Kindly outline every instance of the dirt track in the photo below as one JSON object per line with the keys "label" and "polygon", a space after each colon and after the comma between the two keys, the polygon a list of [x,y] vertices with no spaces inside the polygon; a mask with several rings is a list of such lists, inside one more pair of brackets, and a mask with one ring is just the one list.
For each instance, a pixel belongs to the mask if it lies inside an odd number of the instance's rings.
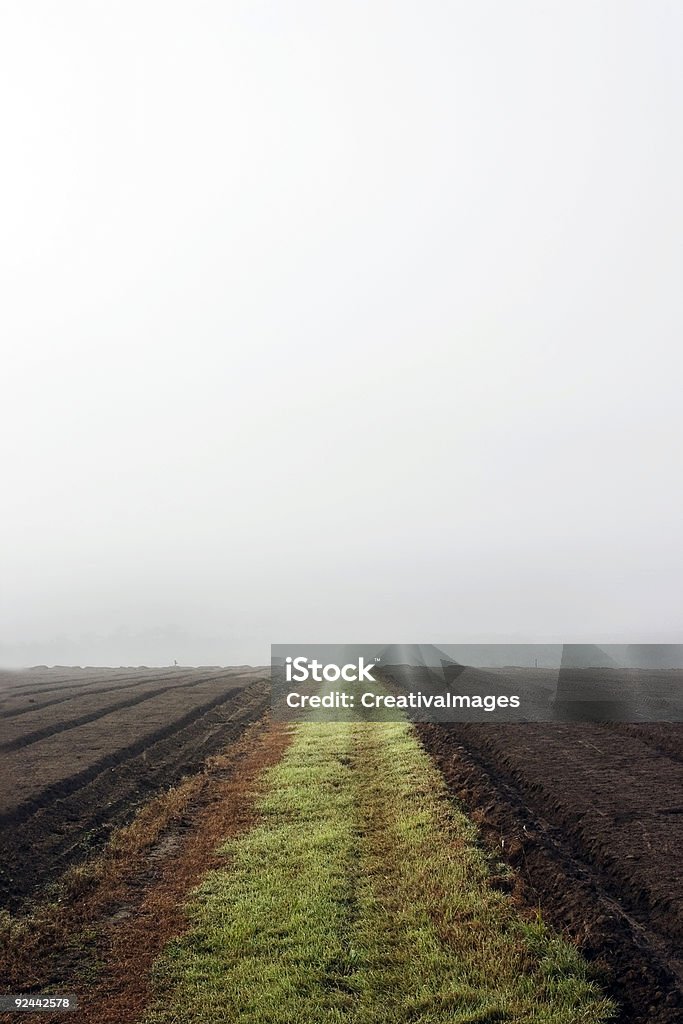
{"label": "dirt track", "polygon": [[183,775],[196,770],[205,758],[221,748],[264,712],[268,699],[268,685],[262,671],[241,669],[102,670],[65,673],[55,669],[2,675],[0,695],[0,906],[15,909],[26,897],[101,846],[113,828],[131,819],[136,809],[158,791],[177,782]]}
{"label": "dirt track", "polygon": [[526,725],[418,725],[423,743],[441,769],[452,792],[477,821],[490,845],[518,870],[518,895],[531,906],[540,906],[548,922],[570,933],[588,956],[600,963],[623,1010],[621,1024],[676,1024],[683,1009],[683,900],[680,890],[680,864],[683,847],[683,726],[630,726],[611,728],[594,725]]}

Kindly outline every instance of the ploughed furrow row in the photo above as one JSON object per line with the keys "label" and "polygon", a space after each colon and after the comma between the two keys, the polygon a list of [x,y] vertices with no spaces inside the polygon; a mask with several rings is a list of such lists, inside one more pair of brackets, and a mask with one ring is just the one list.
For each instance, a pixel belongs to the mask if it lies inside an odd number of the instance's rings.
{"label": "ploughed furrow row", "polygon": [[529,725],[482,728],[463,726],[466,745],[484,755],[527,793],[529,802],[569,835],[574,836],[584,855],[604,873],[612,888],[635,915],[683,945],[683,896],[680,892],[680,852],[683,847],[683,765],[653,750],[636,738],[618,734],[587,723],[581,726],[562,725],[546,726]]}
{"label": "ploughed furrow row", "polygon": [[[70,701],[77,701],[84,697],[133,689],[146,685],[159,685],[173,680],[179,685],[187,685],[197,678],[198,672],[190,673],[182,673],[174,672],[154,675],[140,676],[125,675],[116,685],[101,685],[84,687],[76,686],[60,687],[61,695],[43,701],[25,695],[11,702],[6,702],[4,707],[0,712],[0,719],[9,719],[29,714]],[[214,670],[201,674],[202,678],[217,678],[231,673],[231,670]],[[122,680],[132,680],[127,683]]]}
{"label": "ploughed furrow row", "polygon": [[[643,828],[622,829],[617,820],[624,811],[633,826],[635,808],[639,802],[645,815],[647,800],[657,806],[657,791],[667,801],[676,788],[668,786],[669,770],[680,766],[633,741],[633,749],[625,750],[624,737],[613,736],[596,726],[482,726],[458,725],[417,725],[422,743],[438,764],[455,798],[474,818],[487,842],[517,871],[518,894],[532,907],[540,907],[553,926],[567,931],[590,958],[599,961],[611,980],[612,992],[624,1008],[618,1019],[625,1024],[673,1024],[683,1009],[683,960],[679,951],[680,918],[675,900],[664,895],[680,859],[670,837],[658,851],[652,842],[644,844],[654,863],[647,865],[642,847]],[[633,775],[639,775],[643,762],[658,761],[659,784],[654,786],[651,771],[629,800],[623,791],[634,783],[624,765],[633,761]],[[620,745],[623,753],[608,772],[596,746],[602,733]],[[600,844],[593,839],[598,821],[603,833]],[[629,886],[621,881],[633,872]]]}
{"label": "ploughed furrow row", "polygon": [[10,698],[28,697],[68,689],[78,692],[86,686],[96,689],[109,686],[113,680],[119,682],[127,680],[140,681],[166,678],[170,675],[181,677],[199,673],[243,672],[255,668],[249,665],[231,666],[209,665],[198,666],[158,666],[154,667],[140,666],[131,666],[114,669],[106,667],[87,667],[83,669],[75,667],[58,674],[52,669],[32,669],[0,670],[0,706]]}
{"label": "ploughed furrow row", "polygon": [[[90,779],[102,767],[119,762],[124,751],[130,757],[152,742],[180,729],[195,717],[222,701],[234,688],[231,680],[217,679],[190,689],[180,688],[152,697],[141,706],[110,712],[101,718],[71,730],[67,737],[58,734],[39,741],[26,748],[0,755],[0,771],[4,784],[0,791],[0,825],[25,819],[46,800],[62,796]],[[245,675],[244,685],[250,680]]]}
{"label": "ploughed furrow row", "polygon": [[32,670],[24,670],[0,673],[0,692],[4,698],[17,698],[49,693],[64,689],[79,689],[86,685],[96,685],[99,681],[103,684],[116,680],[139,678],[145,673],[150,678],[164,671],[160,669],[139,671],[129,669],[118,671],[106,671],[98,670],[90,672],[76,669],[67,674],[53,675],[49,672],[43,672]]}
{"label": "ploughed furrow row", "polygon": [[135,676],[127,674],[118,676],[113,674],[106,682],[110,685],[97,684],[95,679],[78,681],[71,680],[54,687],[42,687],[21,693],[11,693],[0,704],[0,718],[9,718],[24,714],[93,693],[101,693],[143,684],[152,681],[160,681],[169,676]]}
{"label": "ploughed furrow row", "polygon": [[[20,721],[13,720],[0,724],[0,751],[7,752],[23,748],[48,737],[97,720],[114,711],[139,705],[165,692],[178,689],[188,690],[210,681],[214,677],[205,675],[182,682],[177,679],[169,685],[159,687],[159,682],[146,684],[146,689],[133,695],[127,695],[118,701],[112,698],[109,703],[102,701],[101,692],[91,693],[73,699],[74,703],[63,709],[61,718],[51,710],[40,709],[22,717]],[[230,677],[231,685],[239,685],[239,677]],[[117,693],[131,688],[125,687],[105,692]]]}
{"label": "ploughed furrow row", "polygon": [[4,828],[0,840],[0,905],[13,910],[50,880],[57,878],[68,866],[80,862],[104,844],[112,829],[131,820],[138,808],[163,788],[176,784],[183,776],[198,770],[205,758],[221,749],[264,713],[268,700],[268,688],[264,680],[252,680],[243,688],[229,690],[194,708],[181,718],[100,760],[52,791],[43,793],[28,816],[21,815]]}
{"label": "ploughed furrow row", "polygon": [[[200,770],[205,759],[237,737],[249,723],[262,716],[266,705],[263,683],[254,683],[228,695],[225,701],[199,716],[177,733],[158,741],[133,758],[116,766],[116,787],[104,771],[76,796],[77,813],[82,814],[82,807],[89,808],[76,833],[60,828],[58,833],[52,832],[48,841],[51,862],[68,863],[89,852],[99,838],[106,837],[113,826],[131,818],[137,808],[162,788],[174,785],[182,777]],[[45,818],[64,819],[64,813],[70,811],[69,799],[58,802],[55,815],[41,812],[37,818],[40,832],[45,832]],[[102,811],[102,805],[106,806],[106,815]],[[88,840],[83,842],[84,831]]]}
{"label": "ploughed furrow row", "polygon": [[[40,668],[34,669],[0,669],[0,695],[19,694],[25,691],[31,691],[44,688],[51,689],[69,682],[74,682],[76,676],[79,680],[83,677],[82,670],[76,669],[66,672]],[[87,674],[93,677],[93,672]]]}
{"label": "ploughed furrow row", "polygon": [[681,723],[670,722],[638,723],[614,722],[605,726],[616,732],[639,740],[656,751],[676,761],[683,762],[683,728]]}

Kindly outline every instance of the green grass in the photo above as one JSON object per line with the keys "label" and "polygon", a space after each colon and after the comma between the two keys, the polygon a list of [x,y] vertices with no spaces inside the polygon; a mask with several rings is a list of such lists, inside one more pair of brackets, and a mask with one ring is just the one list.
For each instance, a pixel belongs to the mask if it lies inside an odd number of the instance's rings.
{"label": "green grass", "polygon": [[225,848],[226,867],[209,875],[195,892],[189,907],[190,931],[169,945],[155,967],[156,1001],[145,1024],[330,1024],[337,1021],[352,1024],[491,1024],[502,1020],[522,1024],[595,1024],[610,1019],[611,1007],[590,978],[588,968],[571,945],[548,932],[540,921],[522,921],[508,897],[489,885],[490,867],[468,820],[451,806],[440,776],[405,723],[296,725],[294,741],[280,764],[267,773],[267,792],[260,802],[261,823]]}

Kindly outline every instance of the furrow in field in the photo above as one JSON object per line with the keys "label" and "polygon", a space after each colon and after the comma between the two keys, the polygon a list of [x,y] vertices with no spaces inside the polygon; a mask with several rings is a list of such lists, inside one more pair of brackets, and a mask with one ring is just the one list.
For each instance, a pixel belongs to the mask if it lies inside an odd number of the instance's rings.
{"label": "furrow in field", "polygon": [[509,777],[533,805],[578,845],[584,857],[601,870],[607,883],[632,914],[674,941],[683,944],[683,897],[680,893],[680,851],[683,847],[683,765],[653,750],[639,740],[589,724],[581,725],[457,726],[453,731],[469,749],[474,749]]}
{"label": "furrow in field", "polygon": [[108,682],[114,679],[138,678],[143,675],[153,678],[153,674],[164,670],[152,670],[138,671],[128,669],[120,671],[110,670],[106,673],[101,670],[95,672],[75,671],[57,676],[42,674],[36,674],[31,670],[24,670],[15,673],[9,672],[0,674],[0,693],[5,697],[20,697],[49,693],[68,688],[78,689],[85,685],[93,686],[100,682]]}
{"label": "furrow in field", "polygon": [[[172,785],[181,777],[199,771],[205,758],[220,749],[243,730],[246,725],[262,715],[265,705],[264,687],[255,685],[229,695],[224,702],[201,714],[179,732],[155,742],[138,755],[117,767],[114,785],[104,771],[77,793],[56,802],[54,807],[41,809],[32,825],[38,824],[43,849],[49,846],[51,867],[79,858],[72,856],[94,844],[94,834],[97,830],[104,835],[116,823],[131,817],[135,809],[157,791],[161,784]],[[69,820],[72,807],[82,815],[78,830],[67,829],[64,835],[46,828],[48,818],[54,822]],[[102,796],[106,796],[106,813],[102,812]]]}
{"label": "furrow in field", "polygon": [[[216,676],[200,676],[183,681],[176,680],[171,684],[162,687],[158,683],[146,683],[147,688],[133,696],[127,695],[121,700],[102,701],[102,692],[115,694],[134,687],[125,687],[92,693],[73,698],[73,703],[62,709],[62,718],[50,707],[49,711],[39,709],[23,716],[19,722],[15,719],[0,724],[0,752],[6,752],[25,748],[36,742],[56,734],[67,731],[97,720],[112,712],[139,705],[166,692],[179,689],[188,690],[210,681]],[[234,685],[239,685],[240,676],[230,676],[226,674],[219,677]]]}
{"label": "furrow in field", "polygon": [[[85,697],[95,697],[103,694],[133,689],[146,685],[158,685],[173,680],[178,686],[189,685],[200,674],[202,679],[215,678],[234,674],[234,670],[227,669],[208,672],[180,673],[176,672],[153,675],[134,676],[126,675],[113,685],[104,685],[105,679],[101,685],[87,687],[73,686],[61,687],[60,695],[45,701],[25,695],[10,702],[6,702],[4,708],[0,713],[0,719],[9,719],[30,714],[48,707],[52,707],[71,701],[77,701]],[[133,680],[126,684],[125,679]],[[35,691],[39,695],[44,691]]]}
{"label": "furrow in field", "polygon": [[130,819],[138,807],[165,786],[173,785],[183,776],[199,769],[205,757],[221,749],[264,712],[268,699],[266,682],[257,680],[240,689],[233,689],[191,712],[165,729],[92,766],[78,781],[78,785],[45,798],[30,816],[4,829],[0,841],[0,904],[14,909],[46,882],[57,877],[69,865],[80,861],[102,845],[112,828]]}
{"label": "furrow in field", "polygon": [[603,726],[623,735],[631,737],[645,744],[657,752],[679,762],[683,762],[683,728],[681,723],[669,722],[637,723],[615,722],[606,724]]}
{"label": "furrow in field", "polygon": [[58,734],[36,742],[24,750],[13,751],[0,757],[0,769],[6,784],[0,794],[0,824],[5,825],[25,819],[44,802],[62,796],[79,787],[104,768],[112,766],[141,751],[152,742],[176,732],[199,715],[227,698],[225,680],[215,680],[190,689],[181,688],[153,697],[144,703],[144,715],[136,708],[113,711],[96,721],[82,725],[71,731],[67,742]]}
{"label": "furrow in field", "polygon": [[[621,789],[629,784],[628,762],[634,760],[634,771],[638,774],[638,744],[633,758],[617,736],[604,732],[621,750],[620,760],[612,750],[609,773],[597,771],[594,759],[606,755],[596,746],[602,730],[595,726],[472,726],[418,725],[421,740],[444,774],[453,795],[474,817],[488,842],[517,871],[517,894],[533,907],[539,906],[555,926],[567,931],[591,959],[599,960],[622,1007],[619,1024],[675,1024],[683,1007],[683,960],[676,951],[675,922],[662,902],[658,914],[644,909],[653,899],[653,885],[646,880],[647,868],[633,856],[632,836],[614,823],[621,805],[630,816],[635,809]],[[659,783],[650,789],[649,805],[658,804],[657,795],[669,795],[666,769],[673,763],[664,758],[658,772]],[[591,835],[598,820],[603,834],[602,846],[586,844],[584,828]],[[617,879],[633,871],[634,881],[625,889]],[[607,849],[612,836],[610,855],[601,859],[600,849]],[[646,761],[658,761],[656,753],[648,749]],[[654,855],[654,873],[664,858]],[[635,842],[641,842],[643,829],[636,829]],[[578,800],[583,813],[575,813]]]}

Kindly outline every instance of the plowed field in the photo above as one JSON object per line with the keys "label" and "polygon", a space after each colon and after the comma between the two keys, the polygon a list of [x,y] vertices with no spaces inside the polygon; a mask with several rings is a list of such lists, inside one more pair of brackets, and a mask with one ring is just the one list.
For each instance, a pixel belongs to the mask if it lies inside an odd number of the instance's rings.
{"label": "plowed field", "polygon": [[268,699],[267,673],[245,667],[226,669],[158,669],[32,670],[19,673],[2,672],[0,681],[0,906],[13,908],[73,863],[77,863],[105,841],[111,829],[131,819],[136,809],[158,791],[177,782],[183,775],[197,770],[207,756],[222,748],[265,710]]}
{"label": "plowed field", "polygon": [[442,771],[453,794],[476,821],[489,842],[517,871],[519,893],[530,905],[539,905],[546,919],[571,935],[590,958],[599,961],[623,1010],[624,1023],[675,1024],[683,1011],[683,895],[679,886],[683,840],[683,725],[472,725],[418,725],[419,737]]}

